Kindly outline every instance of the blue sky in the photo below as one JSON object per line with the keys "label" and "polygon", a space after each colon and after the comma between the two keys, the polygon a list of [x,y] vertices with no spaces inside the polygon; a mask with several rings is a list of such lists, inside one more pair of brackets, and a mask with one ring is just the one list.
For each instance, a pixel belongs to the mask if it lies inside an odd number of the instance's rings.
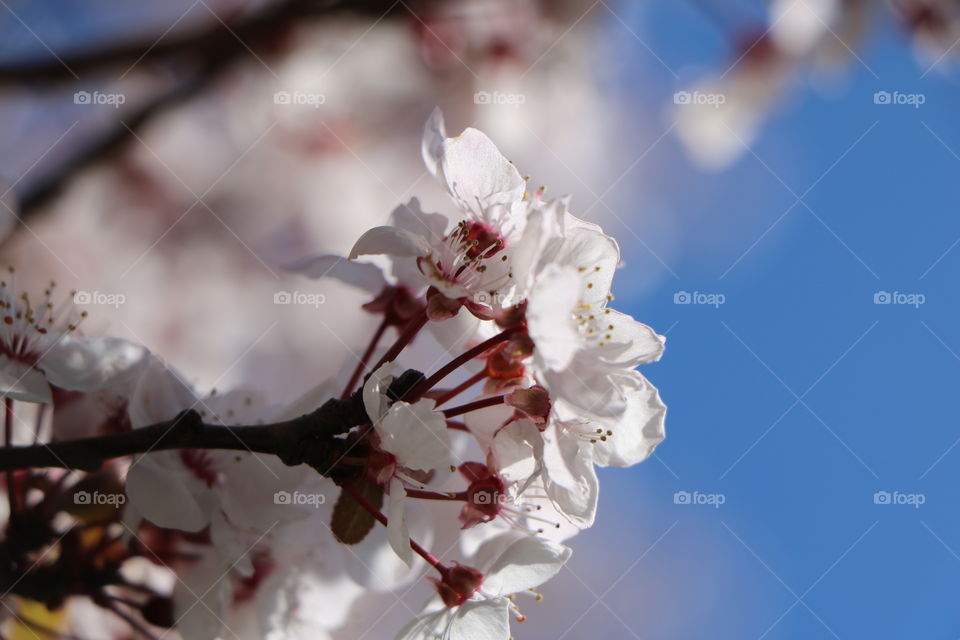
{"label": "blue sky", "polygon": [[[856,49],[864,63],[849,59],[833,89],[825,92],[804,76],[771,115],[752,149],[724,172],[704,173],[689,162],[675,137],[668,137],[617,189],[620,216],[655,251],[657,228],[643,210],[667,202],[679,235],[667,269],[629,234],[620,233],[627,265],[620,281],[658,270],[658,288],[633,294],[624,283],[616,290],[619,305],[669,335],[665,358],[645,370],[670,405],[667,440],[654,459],[630,470],[605,472],[598,526],[582,535],[561,586],[580,591],[587,604],[610,591],[584,618],[558,616],[535,637],[593,637],[588,630],[602,628],[610,638],[955,638],[960,636],[960,519],[957,507],[960,489],[960,423],[960,332],[956,281],[960,264],[958,201],[960,165],[957,74],[939,69],[927,74],[893,24],[875,19],[870,38]],[[717,30],[682,3],[611,4],[643,44],[611,15],[605,21],[611,46],[625,62],[608,86],[625,110],[655,115],[681,86],[669,70],[714,69],[729,55]],[[875,90],[923,93],[927,100],[920,108],[873,104]],[[673,304],[676,291],[722,293],[726,302],[719,307]],[[723,495],[722,506],[673,504],[675,491]],[[877,291],[924,295],[922,306],[873,304]],[[628,130],[637,149],[647,148],[660,132]],[[924,504],[874,504],[878,490],[897,500]]]}

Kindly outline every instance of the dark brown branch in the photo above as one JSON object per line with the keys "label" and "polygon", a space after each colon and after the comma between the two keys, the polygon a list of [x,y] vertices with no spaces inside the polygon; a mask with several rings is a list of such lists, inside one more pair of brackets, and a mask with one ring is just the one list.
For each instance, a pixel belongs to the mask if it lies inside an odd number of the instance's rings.
{"label": "dark brown branch", "polygon": [[382,14],[391,8],[391,3],[381,0],[373,0],[362,2],[342,0],[281,0],[231,21],[211,18],[211,25],[184,33],[174,33],[158,39],[158,34],[152,34],[142,40],[114,43],[96,49],[60,55],[60,59],[50,58],[26,62],[0,64],[0,84],[60,81],[73,81],[85,74],[100,73],[113,67],[192,57],[205,60],[244,45],[254,49],[300,19],[328,13],[333,9]]}
{"label": "dark brown branch", "polygon": [[206,425],[196,411],[187,410],[170,420],[123,433],[29,446],[0,448],[0,470],[54,467],[92,471],[98,469],[105,461],[119,457],[173,449],[206,449],[239,450],[275,455],[287,465],[308,464],[327,476],[339,458],[344,441],[338,437],[354,426],[366,422],[367,418],[359,397],[355,396],[347,400],[331,399],[314,412],[286,421],[263,425],[241,426]]}
{"label": "dark brown branch", "polygon": [[382,0],[284,0],[231,24],[217,22],[215,26],[201,32],[179,37],[169,36],[158,43],[152,38],[138,44],[122,44],[64,59],[14,65],[0,65],[0,83],[61,79],[74,80],[74,74],[107,68],[125,63],[178,59],[189,63],[189,76],[174,88],[159,94],[142,105],[121,115],[117,124],[109,128],[91,143],[81,148],[37,183],[23,190],[19,198],[20,218],[27,218],[56,198],[75,176],[91,165],[106,159],[129,143],[137,131],[159,115],[199,94],[213,84],[221,74],[239,60],[270,47],[283,31],[301,19],[315,17],[337,10],[349,10],[381,14],[403,5]]}

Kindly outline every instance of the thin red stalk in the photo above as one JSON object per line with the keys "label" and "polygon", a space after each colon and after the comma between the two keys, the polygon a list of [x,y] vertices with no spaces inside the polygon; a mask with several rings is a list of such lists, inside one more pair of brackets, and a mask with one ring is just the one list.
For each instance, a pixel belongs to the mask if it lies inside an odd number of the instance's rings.
{"label": "thin red stalk", "polygon": [[389,323],[386,314],[377,328],[370,342],[348,382],[341,395],[341,399],[346,399],[350,396],[359,380],[365,371],[370,359],[386,329]]}
{"label": "thin red stalk", "polygon": [[[388,520],[386,516],[378,509],[361,493],[350,483],[343,483],[342,488],[354,498],[361,506],[378,520],[382,525],[387,526]],[[411,548],[427,562],[443,575],[448,569],[434,556],[411,538],[410,543]]]}
{"label": "thin red stalk", "polygon": [[447,419],[473,411],[504,403],[506,396],[502,395],[485,398],[450,409],[442,411]]}
{"label": "thin red stalk", "polygon": [[414,399],[419,398],[445,377],[458,368],[471,360],[487,351],[494,346],[509,339],[519,328],[513,327],[507,329],[470,349],[464,352],[449,362],[420,384],[410,396]]}
{"label": "thin red stalk", "polygon": [[419,499],[449,501],[466,501],[466,492],[462,492],[450,494],[446,493],[438,493],[430,491],[407,489],[406,493],[408,497]]}
{"label": "thin red stalk", "polygon": [[484,369],[469,378],[457,386],[437,398],[435,404],[438,407],[473,386],[473,385],[487,377],[487,371]]}
{"label": "thin red stalk", "polygon": [[446,425],[448,429],[464,431],[469,433],[470,431],[464,423],[457,421],[447,420]]}
{"label": "thin red stalk", "polygon": [[424,309],[421,313],[410,320],[396,341],[384,355],[373,369],[376,370],[386,362],[393,361],[414,338],[428,321],[426,310]]}

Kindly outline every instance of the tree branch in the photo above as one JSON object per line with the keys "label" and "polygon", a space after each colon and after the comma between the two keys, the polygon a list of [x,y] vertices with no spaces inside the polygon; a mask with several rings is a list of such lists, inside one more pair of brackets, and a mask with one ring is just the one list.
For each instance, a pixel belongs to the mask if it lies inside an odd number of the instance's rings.
{"label": "tree branch", "polygon": [[0,470],[54,467],[90,471],[98,469],[106,460],[125,456],[174,449],[206,449],[239,450],[275,455],[287,465],[309,464],[324,475],[329,475],[341,454],[344,440],[336,437],[349,431],[354,426],[368,421],[359,394],[345,400],[332,399],[313,412],[291,420],[264,425],[234,426],[205,424],[198,413],[192,409],[181,412],[173,419],[123,433],[36,445],[0,448]]}
{"label": "tree branch", "polygon": [[114,66],[146,63],[180,57],[194,56],[205,59],[217,56],[244,44],[252,48],[274,37],[278,32],[303,18],[327,14],[334,10],[381,14],[391,9],[391,4],[383,0],[350,1],[346,0],[280,0],[231,21],[214,20],[209,26],[186,33],[176,33],[158,39],[155,34],[133,42],[111,43],[96,49],[34,61],[0,64],[0,84],[60,81],[74,81],[85,73],[99,73]]}

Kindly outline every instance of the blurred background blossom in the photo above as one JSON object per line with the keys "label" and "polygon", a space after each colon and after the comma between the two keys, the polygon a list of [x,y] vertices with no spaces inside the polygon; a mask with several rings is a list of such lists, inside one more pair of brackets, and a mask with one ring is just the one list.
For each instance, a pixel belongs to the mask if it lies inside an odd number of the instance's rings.
{"label": "blurred background blossom", "polygon": [[[345,253],[364,229],[383,222],[394,206],[416,195],[428,210],[449,205],[419,159],[420,128],[434,106],[443,107],[451,131],[474,125],[489,134],[536,187],[572,195],[572,210],[618,238],[625,254],[617,305],[669,336],[666,358],[648,372],[671,407],[668,440],[649,464],[605,478],[597,525],[574,541],[574,557],[518,631],[524,638],[949,638],[960,636],[960,525],[957,483],[958,261],[957,172],[960,167],[956,61],[960,36],[960,4],[951,0],[523,1],[177,2],[160,4],[73,1],[51,4],[7,0],[0,8],[0,176],[3,182],[3,260],[19,267],[18,287],[37,292],[54,279],[66,298],[73,290],[100,295],[83,331],[121,335],[144,343],[203,389],[246,383],[281,403],[352,365],[374,322],[357,312],[363,296],[333,282],[288,277],[280,267],[315,252]],[[430,588],[420,583],[402,597],[373,591],[356,603],[339,638],[386,637],[417,610]],[[294,293],[310,294],[310,304],[276,304]]]}

